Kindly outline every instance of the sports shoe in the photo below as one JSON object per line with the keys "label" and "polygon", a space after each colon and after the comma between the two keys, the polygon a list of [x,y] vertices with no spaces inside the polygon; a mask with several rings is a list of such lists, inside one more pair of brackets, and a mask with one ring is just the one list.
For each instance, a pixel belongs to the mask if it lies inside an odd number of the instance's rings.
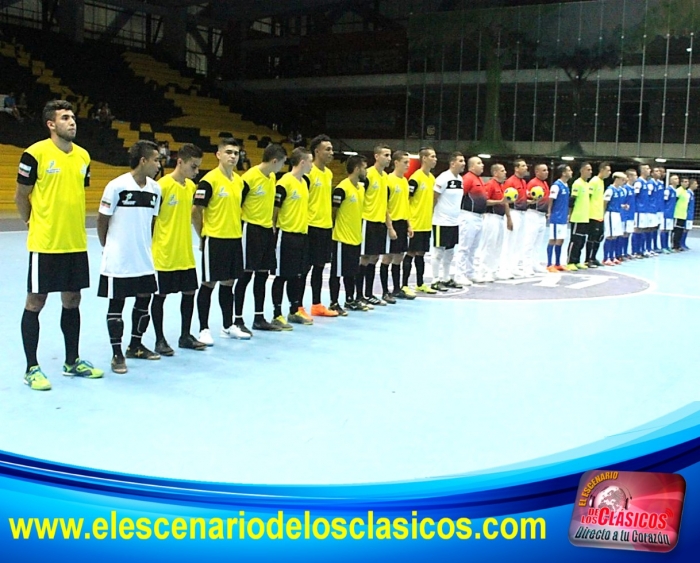
{"label": "sports shoe", "polygon": [[372,294],[369,298],[365,299],[366,302],[371,305],[376,306],[385,306],[388,304],[382,299],[380,299],[373,295]]}
{"label": "sports shoe", "polygon": [[436,291],[434,292],[445,292],[449,290],[447,289],[441,281],[437,281],[432,283],[430,287],[432,289]]}
{"label": "sports shoe", "polygon": [[212,346],[214,345],[214,341],[212,337],[210,329],[207,328],[200,331],[199,337],[198,340],[207,346]]}
{"label": "sports shoe", "polygon": [[232,324],[230,327],[226,328],[222,327],[220,333],[220,337],[225,338],[233,338],[241,340],[248,340],[252,337],[250,334],[242,329],[241,325]]}
{"label": "sports shoe", "polygon": [[247,334],[252,338],[253,334],[251,330],[246,326],[242,320],[243,319],[236,319],[238,320],[234,320],[234,325],[240,329],[243,332]]}
{"label": "sports shoe", "polygon": [[104,371],[95,367],[89,362],[78,358],[72,366],[65,364],[63,366],[63,375],[71,377],[82,377],[88,379],[96,379],[104,377]]}
{"label": "sports shoe", "polygon": [[603,263],[604,266],[611,267],[615,265],[612,260],[608,259],[609,260],[605,260]]}
{"label": "sports shoe", "polygon": [[374,305],[373,305],[365,298],[359,298],[361,299],[357,299],[353,302],[360,304],[366,308],[366,310],[374,310]]}
{"label": "sports shoe", "polygon": [[579,263],[578,265],[577,263],[577,268],[580,269],[589,269],[589,266],[587,264],[583,263]]}
{"label": "sports shoe", "polygon": [[579,269],[576,264],[571,263],[566,265],[565,268],[566,271],[578,271]]}
{"label": "sports shoe", "polygon": [[612,261],[614,265],[618,265],[622,264],[622,260],[617,258],[614,258]]}
{"label": "sports shoe", "polygon": [[533,265],[533,269],[536,274],[543,274],[548,272],[547,268],[541,264],[537,264]]}
{"label": "sports shoe", "polygon": [[287,317],[287,322],[291,324],[296,324],[309,325],[313,324],[313,319],[308,319],[303,316],[297,310],[297,313],[289,314]]}
{"label": "sports shoe", "polygon": [[301,315],[304,318],[310,322],[306,324],[313,324],[313,320],[311,316],[305,310],[303,306],[300,306],[297,311],[297,314]]}
{"label": "sports shoe", "polygon": [[155,351],[162,356],[174,356],[174,351],[167,342],[166,340],[160,340],[156,342]]}
{"label": "sports shoe", "polygon": [[[458,276],[456,277],[451,280],[464,287],[472,286],[472,282],[468,277],[464,277]],[[449,288],[451,286],[447,286],[447,282],[443,282],[443,286],[444,285]]]}
{"label": "sports shoe", "polygon": [[124,356],[116,357],[118,356],[113,356],[111,362],[111,370],[115,373],[120,374],[124,374],[128,371]]}
{"label": "sports shoe", "polygon": [[271,324],[272,324],[278,327],[283,331],[290,331],[294,329],[287,321],[283,315],[279,315],[279,316],[273,319]]}
{"label": "sports shoe", "polygon": [[141,342],[136,347],[132,348],[131,346],[127,347],[125,357],[131,359],[154,360],[160,360],[161,356],[145,347]]}
{"label": "sports shoe", "polygon": [[[254,321],[252,326],[254,330],[278,332],[282,330],[281,328],[275,325],[268,322],[264,319]],[[232,326],[237,326],[236,324]],[[248,334],[248,338],[250,337]]]}
{"label": "sports shoe", "polygon": [[382,300],[384,301],[388,304],[396,304],[396,299],[392,294],[386,293],[382,295]]}
{"label": "sports shoe", "polygon": [[601,262],[596,259],[594,259],[589,261],[589,266],[592,267],[598,267],[602,266]]}
{"label": "sports shoe", "polygon": [[512,279],[513,279],[513,275],[511,273],[507,272],[497,272],[495,276],[495,279],[501,281]]}
{"label": "sports shoe", "polygon": [[197,350],[204,350],[207,346],[206,344],[198,340],[192,335],[187,335],[179,338],[178,343],[179,348]]}
{"label": "sports shoe", "polygon": [[559,271],[556,266],[552,265],[546,268],[547,271],[552,273],[556,273]]}
{"label": "sports shoe", "polygon": [[401,289],[406,295],[409,300],[411,299],[415,299],[416,295],[414,291],[408,286],[403,286]]}
{"label": "sports shoe", "polygon": [[671,253],[670,249],[666,248],[665,248],[662,250],[663,254],[669,254]]}
{"label": "sports shoe", "polygon": [[564,271],[566,270],[565,266],[560,265],[556,265],[553,267],[555,267],[557,271]]}
{"label": "sports shoe", "polygon": [[400,289],[393,294],[396,299],[406,300],[410,300],[410,299],[403,289]]}
{"label": "sports shoe", "polygon": [[369,310],[366,304],[359,300],[355,300],[353,301],[349,301],[345,303],[345,309],[352,311],[359,311],[366,312]]}
{"label": "sports shoe", "polygon": [[348,316],[348,315],[347,311],[340,306],[339,303],[331,303],[328,309],[331,312],[336,313],[336,316],[340,316],[344,317]]}
{"label": "sports shoe", "polygon": [[437,290],[434,289],[430,286],[424,283],[422,285],[414,287],[416,292],[421,292],[423,293],[432,295],[437,293]]}
{"label": "sports shoe", "polygon": [[311,308],[311,316],[330,317],[335,317],[340,316],[338,312],[329,308],[327,308],[322,304],[314,304]]}
{"label": "sports shoe", "polygon": [[30,389],[43,391],[51,389],[51,383],[38,365],[30,368],[30,370],[24,374],[24,383],[30,387]]}
{"label": "sports shoe", "polygon": [[442,284],[449,289],[461,289],[464,287],[463,284],[458,283],[453,279],[452,278]]}

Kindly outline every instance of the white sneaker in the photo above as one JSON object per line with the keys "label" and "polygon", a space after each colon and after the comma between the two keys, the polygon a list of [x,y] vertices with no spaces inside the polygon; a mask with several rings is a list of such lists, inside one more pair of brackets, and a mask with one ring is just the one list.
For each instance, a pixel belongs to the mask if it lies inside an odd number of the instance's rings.
{"label": "white sneaker", "polygon": [[469,279],[464,277],[458,276],[457,275],[454,279],[455,282],[463,286],[463,287],[467,287],[473,285],[472,281]]}
{"label": "white sneaker", "polygon": [[242,330],[235,324],[233,324],[227,329],[222,327],[219,335],[223,338],[233,338],[241,340],[249,340],[252,336],[246,332]]}
{"label": "white sneaker", "polygon": [[199,335],[198,340],[208,346],[213,346],[214,344],[210,329],[204,329],[200,331]]}
{"label": "white sneaker", "polygon": [[526,278],[533,277],[535,276],[535,274],[533,270],[526,270],[522,272],[522,276]]}
{"label": "white sneaker", "polygon": [[495,279],[493,275],[489,274],[486,274],[481,278],[484,279],[486,283],[491,283],[495,281]]}
{"label": "white sneaker", "polygon": [[495,276],[496,281],[497,280],[508,280],[513,279],[513,275],[509,272],[497,272]]}
{"label": "white sneaker", "polygon": [[533,268],[535,273],[539,274],[543,274],[548,273],[547,269],[541,264],[535,264]]}

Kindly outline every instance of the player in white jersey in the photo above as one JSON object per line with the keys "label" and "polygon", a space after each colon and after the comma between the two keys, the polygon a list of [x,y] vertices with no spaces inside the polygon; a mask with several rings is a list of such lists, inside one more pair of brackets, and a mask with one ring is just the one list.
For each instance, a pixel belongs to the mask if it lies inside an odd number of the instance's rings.
{"label": "player in white jersey", "polygon": [[131,341],[126,352],[126,358],[158,360],[160,355],[147,349],[140,341],[150,322],[149,307],[151,296],[157,289],[154,264],[152,254],[152,221],[159,212],[161,201],[161,190],[154,178],[160,169],[160,157],[156,143],[141,140],[129,150],[131,172],[122,175],[107,184],[100,203],[97,225],[98,236],[103,249],[98,295],[109,299],[107,322],[113,353],[111,368],[116,373],[126,373],[127,369],[121,343],[123,327],[122,313],[126,297],[135,297],[132,319]]}
{"label": "player in white jersey", "polygon": [[[465,159],[463,154],[459,152],[454,152],[450,155],[449,168],[436,178],[434,187],[433,236],[432,263],[433,277],[431,288],[438,291],[446,291],[451,288],[462,288],[450,275],[451,264],[454,256],[454,249],[459,241],[460,208],[463,196],[463,182],[461,175],[465,167]],[[439,272],[442,265],[442,274]]]}

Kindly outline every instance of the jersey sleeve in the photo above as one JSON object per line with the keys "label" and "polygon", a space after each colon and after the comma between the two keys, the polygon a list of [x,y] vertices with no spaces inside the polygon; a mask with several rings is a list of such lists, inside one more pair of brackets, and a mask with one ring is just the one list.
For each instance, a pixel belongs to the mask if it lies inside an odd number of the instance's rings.
{"label": "jersey sleeve", "polygon": [[418,182],[414,179],[410,179],[408,183],[409,189],[408,193],[409,197],[413,197],[415,194],[418,188]]}
{"label": "jersey sleeve", "polygon": [[213,189],[210,183],[206,181],[201,181],[198,186],[196,190],[194,195],[193,204],[199,206],[207,208],[213,194]]}
{"label": "jersey sleeve", "polygon": [[550,199],[555,199],[558,197],[559,191],[559,187],[556,183],[551,186],[550,191]]}
{"label": "jersey sleeve", "polygon": [[339,187],[336,187],[333,192],[332,206],[336,208],[340,207],[346,195],[344,189]]}
{"label": "jersey sleeve", "polygon": [[90,186],[91,172],[90,168],[90,164],[88,164],[86,169],[86,173],[84,179],[84,187],[86,187],[86,188]]}
{"label": "jersey sleeve", "polygon": [[639,194],[641,192],[642,186],[642,182],[638,181],[637,180],[634,184],[634,191],[635,195]]}
{"label": "jersey sleeve", "polygon": [[275,207],[280,208],[285,200],[287,195],[286,188],[278,183],[276,187],[275,200],[275,204],[274,202]]}
{"label": "jersey sleeve", "polygon": [[609,187],[605,190],[604,195],[604,201],[606,201],[610,202],[613,196],[613,189],[610,187]]}
{"label": "jersey sleeve", "polygon": [[112,216],[116,209],[119,199],[119,191],[116,183],[110,182],[106,186],[101,199],[99,209],[99,213],[108,216]]}
{"label": "jersey sleeve", "polygon": [[306,183],[308,191],[309,190],[311,189],[311,182],[310,178],[306,175],[303,176],[303,181]]}
{"label": "jersey sleeve", "polygon": [[243,187],[241,195],[241,204],[242,206],[247,196],[250,191],[250,187],[248,183],[244,180],[243,181]]}
{"label": "jersey sleeve", "polygon": [[576,198],[579,194],[579,192],[580,184],[578,180],[573,183],[571,190],[571,198]]}
{"label": "jersey sleeve", "polygon": [[443,178],[439,176],[436,180],[433,190],[437,193],[442,194],[445,192],[447,186],[447,182],[445,182],[444,178]]}
{"label": "jersey sleeve", "polygon": [[468,194],[471,190],[473,186],[473,181],[471,177],[467,175],[465,175],[462,180],[463,190],[465,194]]}
{"label": "jersey sleeve", "polygon": [[34,156],[27,152],[24,152],[21,157],[17,175],[17,183],[23,185],[32,186],[36,183],[38,174],[38,162]]}
{"label": "jersey sleeve", "polygon": [[162,192],[159,185],[157,185],[156,196],[156,201],[153,210],[153,216],[156,217],[159,215],[161,207],[162,201]]}

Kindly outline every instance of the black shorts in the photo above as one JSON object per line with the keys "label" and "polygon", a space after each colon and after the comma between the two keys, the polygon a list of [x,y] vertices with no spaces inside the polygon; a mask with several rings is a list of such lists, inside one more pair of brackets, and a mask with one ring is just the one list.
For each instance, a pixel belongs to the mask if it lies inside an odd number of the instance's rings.
{"label": "black shorts", "polygon": [[687,220],[685,219],[674,219],[674,227],[676,228],[685,229],[687,224]]}
{"label": "black shorts", "polygon": [[333,240],[330,275],[334,277],[343,276],[356,276],[359,272],[359,262],[361,249],[361,245],[350,245]]}
{"label": "black shorts", "polygon": [[590,232],[589,223],[572,223],[570,224],[571,228],[571,234],[572,236],[576,235],[581,236],[588,236],[589,232]]}
{"label": "black shorts", "polygon": [[433,245],[438,248],[444,248],[448,250],[453,249],[459,242],[459,226],[449,226],[433,225]]}
{"label": "black shorts", "polygon": [[202,253],[202,282],[211,282],[232,280],[240,278],[243,274],[243,256],[241,239],[228,239],[209,237],[204,237],[204,249]]}
{"label": "black shorts", "polygon": [[242,243],[243,249],[243,267],[245,271],[272,271],[276,270],[275,248],[275,237],[272,227],[268,228],[258,225],[244,222]]}
{"label": "black shorts", "polygon": [[145,276],[120,278],[104,275],[100,275],[98,291],[98,296],[113,299],[124,299],[128,297],[134,297],[140,294],[152,294],[157,292],[157,286],[155,274],[143,275]]}
{"label": "black shorts", "polygon": [[87,252],[81,252],[54,254],[30,252],[27,282],[27,293],[46,294],[54,292],[78,292],[82,289],[89,287],[89,265]]}
{"label": "black shorts", "polygon": [[332,238],[332,228],[322,228],[309,226],[308,231],[308,244],[309,252],[308,263],[311,265],[323,265],[331,261],[331,256],[333,243]]}
{"label": "black shorts", "polygon": [[408,220],[397,220],[393,222],[393,227],[396,233],[397,237],[395,240],[390,240],[389,249],[389,254],[402,254],[408,250]]}
{"label": "black shorts", "polygon": [[430,248],[431,236],[431,231],[414,231],[414,235],[409,241],[408,251],[413,252],[420,252],[424,253],[429,252]]}
{"label": "black shorts", "polygon": [[194,291],[198,290],[198,283],[196,269],[193,268],[185,270],[165,271],[156,271],[157,283],[158,288],[157,293],[161,295],[183,292]]}
{"label": "black shorts", "polygon": [[588,229],[588,236],[590,241],[601,243],[604,237],[604,221],[600,221],[592,219],[590,219]]}
{"label": "black shorts", "polygon": [[306,273],[308,266],[308,235],[301,233],[296,233],[280,231],[278,233],[276,252],[276,257],[277,267],[274,275],[285,278],[291,278],[299,276]]}
{"label": "black shorts", "polygon": [[389,249],[389,238],[385,222],[374,222],[362,219],[363,240],[361,247],[361,255],[366,256],[380,255],[387,254]]}

